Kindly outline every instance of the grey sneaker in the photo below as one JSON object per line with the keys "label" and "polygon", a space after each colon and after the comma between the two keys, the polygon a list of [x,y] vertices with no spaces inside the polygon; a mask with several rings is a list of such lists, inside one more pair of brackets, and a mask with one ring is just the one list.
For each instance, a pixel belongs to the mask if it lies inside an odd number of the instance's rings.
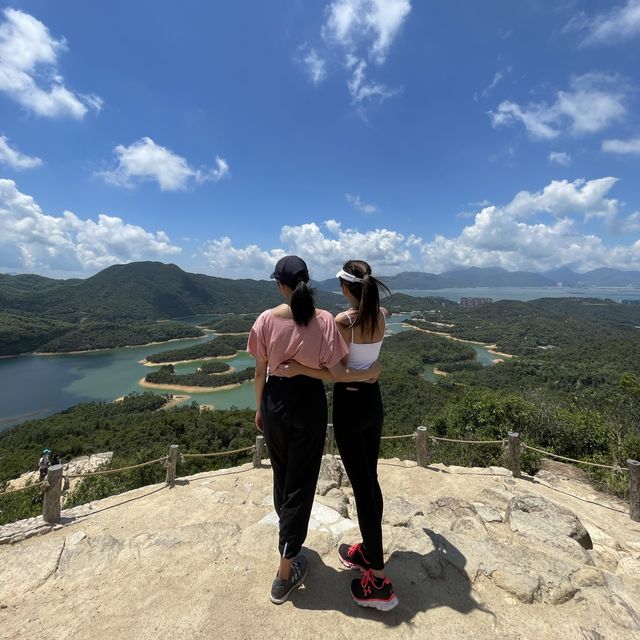
{"label": "grey sneaker", "polygon": [[287,600],[292,592],[302,584],[307,574],[307,562],[305,556],[299,555],[292,561],[291,566],[290,575],[288,580],[282,580],[276,577],[272,585],[270,596],[271,602],[275,604],[282,604]]}

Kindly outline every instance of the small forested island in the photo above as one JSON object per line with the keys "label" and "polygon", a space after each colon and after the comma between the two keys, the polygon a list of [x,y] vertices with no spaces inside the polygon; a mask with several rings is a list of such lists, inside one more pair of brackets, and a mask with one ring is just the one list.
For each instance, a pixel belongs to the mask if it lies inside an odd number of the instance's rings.
{"label": "small forested island", "polygon": [[179,349],[166,351],[152,354],[146,356],[146,362],[155,364],[185,362],[198,360],[206,358],[211,358],[228,357],[236,355],[238,351],[245,350],[247,343],[247,335],[228,335],[219,337],[207,342]]}
{"label": "small forested island", "polygon": [[172,364],[164,365],[158,370],[147,375],[144,379],[145,386],[153,386],[172,389],[199,388],[203,391],[209,391],[228,386],[240,384],[254,378],[254,368],[250,367],[239,371],[232,371],[224,373],[212,372],[205,365],[194,373],[176,374]]}

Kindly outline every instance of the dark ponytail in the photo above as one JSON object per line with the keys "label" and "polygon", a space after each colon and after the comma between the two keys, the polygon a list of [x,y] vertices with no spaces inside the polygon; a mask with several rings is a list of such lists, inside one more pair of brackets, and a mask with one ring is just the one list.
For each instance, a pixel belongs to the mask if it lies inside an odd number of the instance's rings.
{"label": "dark ponytail", "polygon": [[299,280],[293,290],[290,306],[293,317],[297,325],[302,325],[307,326],[309,321],[315,316],[314,291],[304,280]]}
{"label": "dark ponytail", "polygon": [[380,305],[379,294],[379,289],[385,290],[389,296],[391,291],[380,281],[371,275],[371,268],[369,264],[363,261],[351,260],[344,264],[343,271],[356,277],[361,278],[363,282],[351,282],[345,279],[341,279],[351,293],[359,302],[357,318],[353,326],[360,326],[364,335],[373,338],[377,328]]}

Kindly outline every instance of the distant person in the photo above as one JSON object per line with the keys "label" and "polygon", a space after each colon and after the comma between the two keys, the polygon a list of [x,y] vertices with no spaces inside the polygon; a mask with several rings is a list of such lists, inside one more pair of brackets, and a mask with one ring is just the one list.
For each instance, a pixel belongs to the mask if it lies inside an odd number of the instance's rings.
{"label": "distant person", "polygon": [[61,463],[61,456],[59,453],[55,453],[53,456],[53,465],[60,465]]}
{"label": "distant person", "polygon": [[300,552],[306,536],[325,442],[328,415],[325,391],[321,380],[303,375],[288,378],[272,374],[281,364],[294,358],[311,369],[337,370],[347,376],[340,361],[349,351],[330,313],[315,307],[312,289],[308,285],[309,275],[306,263],[297,256],[286,256],[277,262],[272,275],[285,302],[277,307],[264,311],[254,323],[249,336],[247,350],[256,358],[255,377],[256,411],[255,424],[264,433],[273,472],[275,509],[279,519],[279,568],[271,588],[270,599],[275,605],[285,602],[293,591],[302,584],[307,574],[307,559]]}
{"label": "distant person", "polygon": [[38,462],[39,476],[39,482],[43,481],[47,474],[47,471],[50,465],[50,459],[49,457],[51,453],[51,449],[44,449],[40,458]]}
{"label": "distant person", "polygon": [[[351,594],[357,605],[385,610],[393,609],[399,602],[391,582],[384,574],[382,534],[383,499],[377,476],[377,467],[384,416],[380,390],[377,380],[357,382],[335,382],[333,398],[333,424],[336,443],[354,492],[362,542],[350,546],[342,543],[338,551],[341,562],[347,567],[361,570],[362,577],[351,582]],[[349,353],[344,362],[350,370],[360,370],[369,368],[377,361],[385,333],[387,312],[379,303],[379,287],[389,292],[387,287],[375,278],[368,263],[358,260],[349,260],[337,274],[343,294],[350,304],[350,308],[336,316],[336,322],[342,336],[349,345]],[[276,372],[291,375],[301,372],[311,375],[317,375],[293,362],[287,364],[287,369]]]}

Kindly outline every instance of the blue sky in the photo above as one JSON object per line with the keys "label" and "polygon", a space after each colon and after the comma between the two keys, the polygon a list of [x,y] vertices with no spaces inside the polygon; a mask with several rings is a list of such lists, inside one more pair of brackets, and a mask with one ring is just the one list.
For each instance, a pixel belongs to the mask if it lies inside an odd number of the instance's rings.
{"label": "blue sky", "polygon": [[293,252],[306,258],[316,278],[331,276],[346,258],[366,258],[380,275],[412,270],[437,272],[468,265],[540,271],[566,265],[580,271],[603,266],[640,270],[640,0],[576,1],[348,0],[253,2],[170,2],[148,1],[100,3],[34,0],[0,5],[0,270],[67,277],[89,275],[111,264],[147,259],[175,263],[188,270],[230,277],[266,278],[275,259]]}

